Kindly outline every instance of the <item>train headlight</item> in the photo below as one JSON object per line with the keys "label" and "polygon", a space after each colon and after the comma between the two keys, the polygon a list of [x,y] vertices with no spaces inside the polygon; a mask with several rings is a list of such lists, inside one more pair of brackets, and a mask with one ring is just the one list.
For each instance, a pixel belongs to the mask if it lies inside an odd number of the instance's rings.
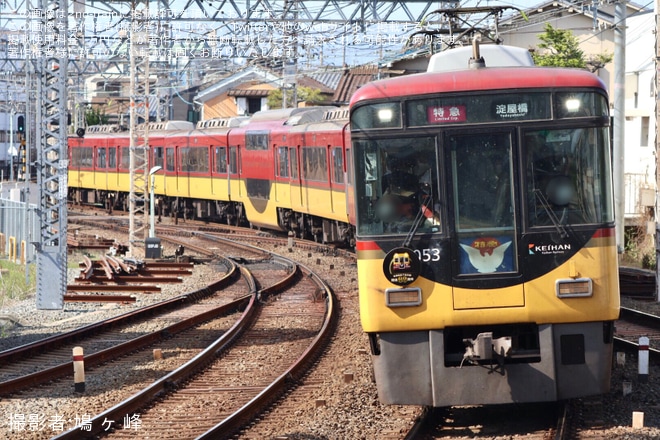
{"label": "train headlight", "polygon": [[569,113],[575,113],[581,110],[581,103],[580,99],[574,98],[570,98],[565,101],[565,110]]}
{"label": "train headlight", "polygon": [[592,282],[591,278],[578,278],[576,279],[563,279],[557,280],[555,285],[557,297],[561,298],[580,297],[589,297],[593,295]]}
{"label": "train headlight", "polygon": [[417,306],[421,304],[421,288],[391,288],[385,290],[386,304],[389,307],[394,307]]}

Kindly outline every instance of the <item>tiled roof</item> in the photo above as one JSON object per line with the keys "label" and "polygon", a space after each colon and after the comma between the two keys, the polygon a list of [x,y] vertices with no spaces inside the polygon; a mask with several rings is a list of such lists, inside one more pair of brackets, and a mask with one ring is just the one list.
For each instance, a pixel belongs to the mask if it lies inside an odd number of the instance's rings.
{"label": "tiled roof", "polygon": [[377,78],[378,71],[378,67],[374,65],[358,67],[345,71],[339,82],[333,98],[333,103],[340,105],[348,104],[352,95],[361,86]]}
{"label": "tiled roof", "polygon": [[266,97],[273,89],[244,89],[236,88],[228,91],[227,94],[228,96],[245,97]]}

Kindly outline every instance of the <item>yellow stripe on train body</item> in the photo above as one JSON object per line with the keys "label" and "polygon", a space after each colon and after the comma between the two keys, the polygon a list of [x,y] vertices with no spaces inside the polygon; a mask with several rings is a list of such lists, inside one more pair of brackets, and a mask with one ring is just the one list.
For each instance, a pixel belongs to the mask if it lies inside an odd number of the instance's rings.
{"label": "yellow stripe on train body", "polygon": [[[497,289],[462,289],[436,283],[420,277],[408,287],[419,287],[422,293],[422,302],[420,306],[400,307],[390,307],[386,305],[385,290],[399,287],[390,283],[383,274],[381,252],[360,252],[358,256],[359,301],[362,326],[365,332],[383,332],[440,329],[447,327],[523,323],[546,324],[617,320],[619,313],[618,277],[614,237],[592,238],[584,248],[563,264],[545,275],[523,284]],[[559,298],[556,293],[556,281],[571,279],[571,275],[593,280],[593,294],[589,297]]]}

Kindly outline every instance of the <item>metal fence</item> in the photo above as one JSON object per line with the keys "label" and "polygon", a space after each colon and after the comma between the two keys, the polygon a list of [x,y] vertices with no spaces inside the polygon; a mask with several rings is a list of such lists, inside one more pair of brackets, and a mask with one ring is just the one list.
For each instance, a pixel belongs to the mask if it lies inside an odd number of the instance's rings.
{"label": "metal fence", "polygon": [[30,263],[35,261],[36,257],[36,251],[32,242],[39,242],[40,227],[35,204],[30,204],[21,200],[22,193],[18,192],[12,195],[12,199],[0,198],[0,232],[3,238],[0,242],[0,257],[6,259],[19,263],[25,262]]}
{"label": "metal fence", "polygon": [[625,219],[629,222],[632,220],[645,220],[648,213],[648,208],[655,206],[655,185],[654,178],[646,174],[637,173],[625,173],[624,177],[625,193],[624,197],[625,203]]}

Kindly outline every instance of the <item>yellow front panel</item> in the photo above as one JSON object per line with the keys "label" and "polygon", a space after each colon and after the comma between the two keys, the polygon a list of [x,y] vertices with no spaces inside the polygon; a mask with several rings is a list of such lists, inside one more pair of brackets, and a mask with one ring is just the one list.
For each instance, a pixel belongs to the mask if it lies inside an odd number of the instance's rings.
{"label": "yellow front panel", "polygon": [[[480,325],[534,322],[538,324],[617,320],[619,312],[618,269],[614,237],[592,239],[588,244],[568,261],[545,275],[522,285],[511,286],[500,289],[455,289],[452,296],[452,288],[420,277],[407,287],[419,287],[422,291],[422,304],[418,306],[390,308],[386,306],[385,289],[398,287],[386,280],[382,268],[384,253],[380,251],[359,251],[358,256],[358,273],[361,322],[365,332],[406,331],[443,328],[449,326]],[[557,298],[555,284],[558,279],[566,279],[572,276],[592,279],[593,293],[592,297],[572,298]]]}
{"label": "yellow front panel", "polygon": [[495,289],[485,289],[476,291],[473,289],[453,288],[454,308],[458,310],[465,309],[487,309],[497,307],[521,307],[525,305],[525,298],[522,286],[518,285],[505,288]]}
{"label": "yellow front panel", "polygon": [[[529,319],[537,323],[613,320],[618,318],[620,304],[618,278],[618,262],[615,246],[615,237],[594,238],[570,260],[563,264],[553,271],[525,285],[527,303],[532,306],[528,309]],[[577,278],[590,278],[593,283],[593,296],[588,298],[556,298],[555,285],[556,280],[570,278],[572,274]]]}

